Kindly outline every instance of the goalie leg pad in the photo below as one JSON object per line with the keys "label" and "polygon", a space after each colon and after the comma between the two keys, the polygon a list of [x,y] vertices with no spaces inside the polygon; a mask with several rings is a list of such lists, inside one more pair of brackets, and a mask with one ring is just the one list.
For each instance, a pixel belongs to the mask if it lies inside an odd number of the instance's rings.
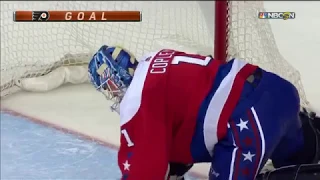
{"label": "goalie leg pad", "polygon": [[[300,107],[297,89],[289,82],[271,73],[263,71],[259,82],[256,87],[250,83],[245,84],[243,92],[248,94],[243,94],[228,123],[227,134],[224,138],[220,139],[214,147],[213,156],[209,177],[210,180],[224,180],[228,179],[247,180],[253,180],[267,161],[272,155],[276,154],[277,158],[281,164],[289,157],[300,149],[303,144],[303,136],[301,128],[301,124],[298,115]],[[275,149],[281,146],[281,151],[276,152]],[[286,135],[286,139],[282,138]]]}

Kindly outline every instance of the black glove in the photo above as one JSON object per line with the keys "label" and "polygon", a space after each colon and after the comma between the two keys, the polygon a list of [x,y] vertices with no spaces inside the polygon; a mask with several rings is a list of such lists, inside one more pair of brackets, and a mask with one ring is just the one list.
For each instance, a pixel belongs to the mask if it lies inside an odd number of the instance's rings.
{"label": "black glove", "polygon": [[320,115],[318,115],[314,112],[310,112],[309,115],[310,118],[314,121],[314,125],[320,135]]}
{"label": "black glove", "polygon": [[[308,112],[304,107],[299,113],[299,117],[301,121],[302,125],[303,134],[304,140],[304,146],[297,152],[293,156],[288,159],[293,164],[306,164],[317,163],[320,159],[320,118],[313,112]],[[274,165],[275,167],[279,167],[275,164]]]}
{"label": "black glove", "polygon": [[175,163],[170,163],[169,180],[184,180],[184,175],[190,170],[193,165],[194,164],[189,164],[185,165],[187,164]]}

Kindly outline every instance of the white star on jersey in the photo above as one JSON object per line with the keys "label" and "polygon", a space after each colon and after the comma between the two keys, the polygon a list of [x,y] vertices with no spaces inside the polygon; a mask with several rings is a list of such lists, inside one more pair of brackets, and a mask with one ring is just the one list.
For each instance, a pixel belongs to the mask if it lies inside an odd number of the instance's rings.
{"label": "white star on jersey", "polygon": [[240,123],[236,124],[236,127],[237,125],[240,129],[240,133],[243,129],[249,129],[247,126],[248,121],[244,121],[241,119],[240,118]]}
{"label": "white star on jersey", "polygon": [[129,172],[130,165],[127,160],[126,162],[125,160],[125,163],[123,163],[124,167],[124,170],[128,170]]}
{"label": "white star on jersey", "polygon": [[242,161],[244,161],[248,160],[252,162],[252,158],[256,155],[255,154],[251,154],[250,150],[247,154],[243,153],[242,155],[244,156],[244,160]]}

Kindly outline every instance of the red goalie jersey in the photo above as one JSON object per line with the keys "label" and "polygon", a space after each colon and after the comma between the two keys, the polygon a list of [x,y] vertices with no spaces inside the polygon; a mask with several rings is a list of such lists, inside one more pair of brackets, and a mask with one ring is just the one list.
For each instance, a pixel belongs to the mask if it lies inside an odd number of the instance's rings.
{"label": "red goalie jersey", "polygon": [[141,59],[135,72],[134,77],[120,105],[121,144],[118,156],[118,164],[122,172],[122,179],[135,180],[162,180],[167,178],[170,167],[170,163],[192,164],[198,162],[211,162],[212,149],[221,137],[225,136],[227,129],[227,121],[239,98],[243,84],[248,76],[254,72],[257,67],[241,61],[235,60],[223,65],[218,61],[208,56],[203,56],[170,50],[165,49],[158,52],[148,54]]}

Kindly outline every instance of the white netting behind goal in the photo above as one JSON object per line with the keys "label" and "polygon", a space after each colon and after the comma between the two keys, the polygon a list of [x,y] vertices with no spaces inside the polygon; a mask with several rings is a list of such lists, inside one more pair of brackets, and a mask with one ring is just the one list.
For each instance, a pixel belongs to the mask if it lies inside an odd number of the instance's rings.
{"label": "white netting behind goal", "polygon": [[[15,82],[11,80],[16,80],[22,77],[36,77],[45,74],[62,65],[75,65],[85,63],[89,60],[90,56],[103,44],[112,45],[120,45],[131,51],[138,57],[147,52],[154,50],[154,43],[156,39],[166,39],[178,44],[182,44],[212,47],[212,43],[204,20],[200,9],[196,2],[116,2],[102,1],[94,2],[74,1],[52,2],[5,2],[1,1],[1,86],[2,96],[13,93]],[[59,23],[55,22],[13,22],[13,12],[16,10],[142,10],[143,22],[137,22],[63,22]]]}
{"label": "white netting behind goal", "polygon": [[[201,2],[197,1],[187,2],[178,1],[166,2],[94,1],[89,2],[81,1],[65,1],[57,2],[51,1],[23,2],[1,1],[1,97],[11,94],[20,89],[44,91],[48,85],[40,81],[34,81],[39,77],[51,82],[58,81],[76,83],[85,82],[82,78],[76,79],[70,76],[71,71],[62,70],[60,76],[52,75],[48,79],[47,74],[54,71],[60,67],[71,67],[79,65],[86,65],[92,54],[103,44],[112,45],[120,45],[131,51],[138,57],[147,52],[162,48],[172,48],[212,54],[214,47],[213,41],[214,27],[214,2]],[[235,1],[230,3],[229,20],[229,42],[228,53],[229,57],[237,57],[257,64],[279,74],[293,82],[300,91],[302,102],[306,104],[306,99],[300,81],[299,73],[287,63],[278,51],[270,25],[267,20],[258,20],[257,15],[258,11],[264,11],[262,2],[246,1]],[[17,10],[137,10],[142,11],[142,22],[60,22],[13,22],[13,13]]]}
{"label": "white netting behind goal", "polygon": [[301,81],[299,72],[283,57],[279,51],[269,21],[264,19],[258,19],[258,13],[266,11],[263,5],[263,1],[231,1],[229,4],[229,29],[230,29],[228,38],[229,44],[227,54],[232,57],[243,59],[250,63],[257,64],[265,69],[275,73],[292,82],[298,89],[300,96],[302,106],[309,107],[309,102],[307,101],[303,86]]}

